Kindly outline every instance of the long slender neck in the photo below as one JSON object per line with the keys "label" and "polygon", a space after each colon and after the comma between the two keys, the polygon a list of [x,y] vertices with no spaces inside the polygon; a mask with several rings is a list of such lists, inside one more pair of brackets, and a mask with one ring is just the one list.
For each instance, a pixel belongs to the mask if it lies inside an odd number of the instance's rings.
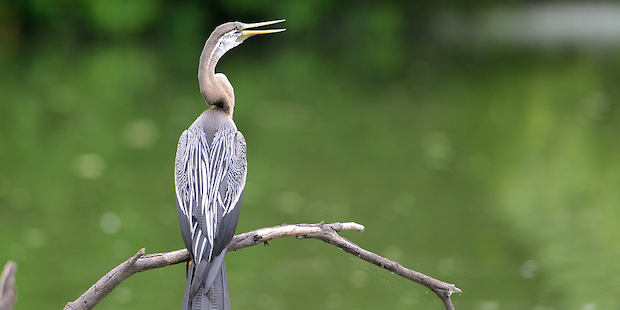
{"label": "long slender neck", "polygon": [[234,90],[224,74],[215,74],[215,68],[219,60],[225,52],[218,43],[216,38],[210,37],[206,42],[200,57],[198,75],[199,84],[201,92],[207,104],[217,107],[232,117],[234,106]]}

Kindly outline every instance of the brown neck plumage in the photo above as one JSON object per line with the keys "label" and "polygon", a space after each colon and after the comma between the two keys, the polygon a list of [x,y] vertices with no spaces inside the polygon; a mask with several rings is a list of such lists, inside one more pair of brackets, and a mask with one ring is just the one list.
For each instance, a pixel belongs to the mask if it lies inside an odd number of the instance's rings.
{"label": "brown neck plumage", "polygon": [[227,115],[232,116],[234,105],[234,91],[232,86],[229,82],[225,75],[221,73],[215,74],[215,66],[223,54],[220,46],[218,46],[219,37],[215,37],[211,35],[205,44],[200,59],[198,74],[199,83],[201,92],[207,104],[214,106],[224,111]]}

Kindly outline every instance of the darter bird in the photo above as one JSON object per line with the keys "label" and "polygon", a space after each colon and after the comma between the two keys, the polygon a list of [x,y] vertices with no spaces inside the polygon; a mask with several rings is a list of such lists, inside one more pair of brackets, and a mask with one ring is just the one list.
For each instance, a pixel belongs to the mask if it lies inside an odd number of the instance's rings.
{"label": "darter bird", "polygon": [[217,62],[227,51],[239,45],[247,38],[255,35],[280,32],[286,29],[256,30],[254,28],[283,22],[284,20],[266,22],[247,24],[239,22],[231,22],[218,26],[206,41],[199,62],[198,79],[201,92],[207,104],[212,107],[203,112],[181,136],[178,143],[175,164],[175,185],[178,216],[183,240],[191,255],[187,270],[187,282],[182,309],[209,309],[213,310],[230,309],[224,257],[237,225],[243,198],[247,169],[245,137],[238,130],[232,118],[235,103],[233,87],[223,73],[214,74]]}

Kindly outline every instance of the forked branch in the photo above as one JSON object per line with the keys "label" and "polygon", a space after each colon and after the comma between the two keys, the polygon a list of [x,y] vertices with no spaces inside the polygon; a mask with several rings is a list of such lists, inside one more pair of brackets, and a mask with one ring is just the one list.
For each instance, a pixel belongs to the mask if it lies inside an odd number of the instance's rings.
{"label": "forked branch", "polygon": [[[361,248],[338,234],[338,232],[349,230],[363,232],[365,226],[355,223],[339,223],[325,224],[321,222],[316,224],[283,225],[260,229],[236,235],[228,246],[229,251],[234,251],[267,242],[276,238],[294,236],[300,239],[318,239],[338,247],[360,258],[417,283],[424,285],[436,294],[443,302],[446,310],[454,310],[453,305],[449,297],[453,293],[462,291],[452,284],[446,283],[404,267],[398,263]],[[138,253],[109,272],[76,300],[67,304],[64,310],[84,310],[91,309],[124,280],[136,273],[148,270],[185,262],[189,260],[189,252],[185,249],[170,252],[144,255],[146,249],[142,248]]]}

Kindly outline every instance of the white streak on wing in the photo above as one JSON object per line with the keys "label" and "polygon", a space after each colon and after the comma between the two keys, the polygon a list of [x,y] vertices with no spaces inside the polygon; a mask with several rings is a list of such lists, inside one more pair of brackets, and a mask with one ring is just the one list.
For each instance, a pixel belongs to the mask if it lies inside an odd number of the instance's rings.
{"label": "white streak on wing", "polygon": [[[201,248],[199,254],[196,256],[200,258],[199,263],[202,259],[204,254],[204,251],[206,246],[206,242],[205,240],[201,240],[202,242]],[[210,258],[209,259],[210,261]]]}
{"label": "white streak on wing", "polygon": [[[200,240],[202,232],[203,231],[199,230],[198,231],[196,238],[192,240],[196,240],[194,246],[194,254],[197,254],[198,252],[198,246],[199,242],[198,241]],[[199,263],[201,259],[201,256],[199,256],[195,255],[198,261]]]}

